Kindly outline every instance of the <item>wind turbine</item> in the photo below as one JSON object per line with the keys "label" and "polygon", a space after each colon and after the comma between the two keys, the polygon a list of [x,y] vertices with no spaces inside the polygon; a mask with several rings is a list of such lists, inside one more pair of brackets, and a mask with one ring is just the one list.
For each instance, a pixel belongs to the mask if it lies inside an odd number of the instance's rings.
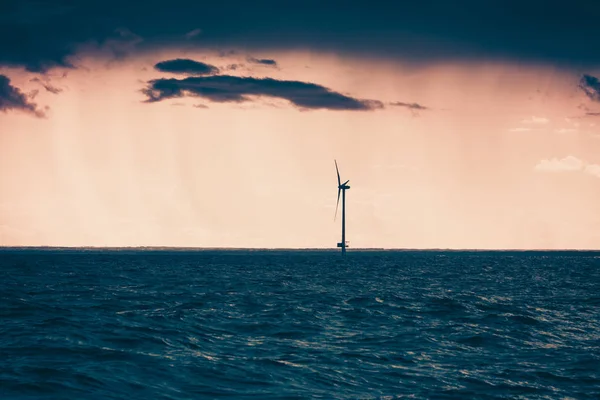
{"label": "wind turbine", "polygon": [[334,160],[336,168],[338,185],[338,193],[334,221],[337,216],[337,212],[339,204],[340,196],[340,192],[342,195],[342,238],[340,243],[337,243],[337,247],[341,247],[342,255],[345,255],[346,251],[347,243],[345,239],[345,191],[351,187],[347,185],[349,180],[343,183],[341,181],[339,171],[336,160]]}

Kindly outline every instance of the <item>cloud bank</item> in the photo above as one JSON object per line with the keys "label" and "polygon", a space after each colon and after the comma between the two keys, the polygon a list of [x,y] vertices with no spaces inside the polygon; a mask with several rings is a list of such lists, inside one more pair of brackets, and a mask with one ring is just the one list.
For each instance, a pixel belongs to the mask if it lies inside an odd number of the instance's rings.
{"label": "cloud bank", "polygon": [[535,171],[542,172],[575,172],[580,171],[600,178],[600,165],[596,164],[588,164],[584,161],[574,156],[568,156],[562,159],[554,158],[541,160],[534,168]]}
{"label": "cloud bank", "polygon": [[195,0],[176,0],[166,3],[161,0],[88,0],[79,2],[63,0],[3,0],[0,5],[0,65],[18,66],[38,72],[57,67],[71,67],[80,46],[90,42],[103,44],[119,29],[125,28],[143,40],[143,49],[186,48],[197,46],[205,48],[243,48],[248,50],[301,48],[305,49],[422,62],[490,60],[506,60],[574,66],[596,67],[600,65],[600,40],[589,40],[600,36],[600,25],[597,20],[600,10],[600,1],[572,0],[568,2],[533,0],[482,1],[478,0],[433,0],[426,2],[394,2],[390,1],[354,2],[305,0],[300,8],[290,3],[271,0],[214,2],[202,2]]}
{"label": "cloud bank", "polygon": [[17,88],[12,85],[9,78],[3,75],[0,75],[0,111],[6,112],[10,110],[18,110],[26,112],[38,117],[44,117],[44,113],[38,109],[37,105],[29,100],[26,95]]}
{"label": "cloud bank", "polygon": [[568,171],[578,171],[582,169],[584,165],[583,161],[573,156],[568,156],[562,159],[555,158],[549,159],[543,159],[533,168],[537,171],[555,172]]}
{"label": "cloud bank", "polygon": [[210,75],[218,73],[219,69],[212,65],[189,59],[173,59],[160,62],[154,65],[156,70],[169,73],[191,75]]}
{"label": "cloud bank", "polygon": [[358,99],[336,92],[317,84],[298,81],[279,80],[268,78],[240,77],[225,75],[203,77],[190,77],[183,79],[158,79],[148,82],[148,86],[141,91],[147,96],[146,102],[158,102],[166,99],[179,98],[186,96],[200,97],[215,102],[223,103],[230,102],[246,102],[251,100],[250,96],[265,96],[285,99],[301,109],[318,109],[364,111],[373,110],[383,108],[382,102],[375,100]]}
{"label": "cloud bank", "polygon": [[251,63],[259,64],[276,67],[277,66],[277,62],[275,60],[271,59],[259,59],[251,57],[248,57],[247,60]]}

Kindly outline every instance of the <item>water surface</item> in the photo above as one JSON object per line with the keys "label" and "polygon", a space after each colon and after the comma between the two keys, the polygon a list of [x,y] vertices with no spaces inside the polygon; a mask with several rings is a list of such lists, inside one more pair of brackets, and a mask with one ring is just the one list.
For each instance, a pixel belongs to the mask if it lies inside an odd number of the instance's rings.
{"label": "water surface", "polygon": [[345,260],[335,251],[207,251],[30,250],[0,249],[0,399],[187,399],[210,398],[294,399],[309,398],[338,399],[455,398],[600,399],[600,252],[492,252],[394,251],[349,252]]}

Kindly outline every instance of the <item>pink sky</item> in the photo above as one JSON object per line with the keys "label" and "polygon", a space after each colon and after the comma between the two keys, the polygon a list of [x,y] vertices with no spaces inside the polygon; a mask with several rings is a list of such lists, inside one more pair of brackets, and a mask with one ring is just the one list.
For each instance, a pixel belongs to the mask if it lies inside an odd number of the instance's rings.
{"label": "pink sky", "polygon": [[239,53],[222,58],[208,52],[153,52],[113,62],[99,56],[81,58],[82,67],[62,77],[62,69],[49,73],[50,84],[63,90],[56,96],[29,79],[37,75],[13,69],[0,70],[25,92],[42,89],[34,101],[49,108],[44,119],[21,112],[0,113],[0,244],[6,246],[179,246],[206,247],[334,247],[340,236],[340,221],[333,222],[337,187],[333,158],[338,160],[343,180],[350,179],[351,190],[347,194],[347,237],[352,247],[423,248],[599,249],[600,241],[600,117],[586,117],[582,109],[599,110],[577,87],[580,71],[497,63],[471,63],[411,65],[396,61],[358,59],[330,54],[298,51],[251,54],[277,60],[279,68],[257,65],[229,72],[236,75],[312,82],[357,98],[420,104],[429,108],[415,113],[404,107],[387,106],[384,110],[364,111],[299,110],[285,100],[257,97],[254,102],[217,104],[197,98],[172,99],[148,105],[140,91],[147,80],[168,76],[151,68],[157,62],[182,56],[221,67],[244,61],[249,54]]}

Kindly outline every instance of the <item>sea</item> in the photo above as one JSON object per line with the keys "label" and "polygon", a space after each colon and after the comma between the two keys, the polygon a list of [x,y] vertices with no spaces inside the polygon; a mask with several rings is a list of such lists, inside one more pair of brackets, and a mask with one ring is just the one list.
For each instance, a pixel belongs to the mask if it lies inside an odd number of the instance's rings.
{"label": "sea", "polygon": [[345,258],[337,251],[313,250],[75,249],[27,249],[5,248],[0,251],[0,399],[526,399],[600,399],[600,252],[532,251],[383,251],[349,250]]}

